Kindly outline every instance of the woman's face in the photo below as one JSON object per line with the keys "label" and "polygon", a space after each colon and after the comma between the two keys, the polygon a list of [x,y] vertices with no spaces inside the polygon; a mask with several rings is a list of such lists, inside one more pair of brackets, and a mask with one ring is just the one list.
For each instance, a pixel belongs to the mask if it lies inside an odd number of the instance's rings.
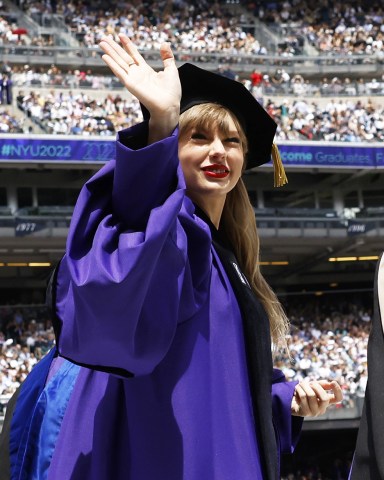
{"label": "woman's face", "polygon": [[179,157],[186,183],[188,196],[199,205],[199,199],[203,197],[205,202],[208,197],[225,199],[226,194],[233,189],[241,176],[244,160],[244,155],[238,130],[232,118],[228,114],[227,121],[227,132],[225,133],[216,128],[201,128],[191,127],[180,136],[179,143]]}

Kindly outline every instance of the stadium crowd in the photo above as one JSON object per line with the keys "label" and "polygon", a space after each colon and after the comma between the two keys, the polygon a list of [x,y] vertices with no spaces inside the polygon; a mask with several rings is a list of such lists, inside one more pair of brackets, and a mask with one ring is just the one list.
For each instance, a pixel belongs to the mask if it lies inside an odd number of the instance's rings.
{"label": "stadium crowd", "polygon": [[290,54],[296,54],[295,46],[300,38],[305,40],[321,54],[338,55],[342,54],[353,55],[369,54],[376,55],[379,59],[384,60],[383,44],[384,36],[383,22],[384,18],[384,8],[382,2],[362,0],[337,1],[321,0],[289,0],[291,1],[274,2],[252,1],[248,2],[249,11],[263,22],[272,27],[277,27],[287,32],[287,43],[291,45]]}
{"label": "stadium crowd", "polygon": [[[324,77],[320,79],[309,79],[300,74],[290,75],[283,67],[278,67],[273,74],[269,75],[256,69],[248,76],[239,76],[225,62],[218,65],[217,72],[243,82],[247,87],[253,91],[254,95],[262,100],[267,95],[279,96],[284,95],[303,97],[314,96],[318,97],[329,96],[355,96],[384,95],[384,74],[379,78],[354,78],[333,76],[332,78]],[[14,65],[12,69],[12,85],[18,87],[63,88],[78,89],[83,88],[96,89],[117,90],[122,88],[121,84],[114,76],[95,73],[89,68],[83,70],[77,69],[61,69],[53,63],[48,67],[36,67],[32,65],[26,64],[22,66]]]}
{"label": "stadium crowd", "polygon": [[[53,14],[61,17],[80,44],[93,49],[105,32],[115,35],[120,32],[127,33],[142,50],[157,50],[160,42],[169,40],[176,51],[199,51],[221,53],[247,54],[293,56],[307,53],[309,44],[313,51],[323,55],[365,55],[368,61],[373,57],[384,62],[384,30],[383,26],[384,8],[381,3],[364,0],[335,1],[327,0],[294,0],[279,2],[258,0],[241,3],[246,13],[240,14],[238,10],[223,8],[223,4],[236,2],[205,0],[193,3],[182,0],[166,1],[139,1],[127,2],[109,1],[107,10],[101,1],[92,2],[85,0],[35,2],[30,0],[16,0],[15,4],[38,23]],[[53,35],[36,36],[15,34],[19,25],[9,22],[4,15],[0,20],[0,43],[28,44],[42,46],[52,46],[56,43]],[[255,32],[255,18],[273,30],[281,38],[273,51],[260,43]]]}
{"label": "stadium crowd", "polygon": [[[290,358],[286,351],[278,351],[275,364],[284,371],[287,378],[291,380],[331,378],[338,381],[344,389],[344,399],[341,407],[352,407],[355,394],[363,398],[367,379],[367,344],[370,326],[371,312],[352,303],[345,305],[341,303],[319,308],[317,303],[308,301],[304,304],[292,307],[286,306],[287,312],[291,321],[292,332],[289,340]],[[34,365],[54,345],[54,334],[48,311],[44,306],[8,306],[0,306],[0,397],[11,395]]]}
{"label": "stadium crowd", "polygon": [[268,101],[266,109],[279,125],[277,135],[277,139],[296,140],[319,140],[353,142],[367,142],[380,141],[384,139],[384,106],[376,106],[369,100],[365,102],[361,100],[331,100],[324,105],[314,102],[299,100],[290,101],[286,99],[279,103]]}
{"label": "stadium crowd", "polygon": [[47,133],[52,134],[93,135],[112,136],[117,131],[130,126],[141,120],[141,111],[139,102],[134,98],[127,100],[118,95],[108,95],[102,99],[90,98],[86,93],[60,92],[51,91],[47,96],[32,91],[26,95],[19,91],[17,98],[18,107],[24,112]]}
{"label": "stadium crowd", "polygon": [[[52,14],[62,17],[76,39],[83,45],[89,48],[94,48],[105,33],[115,35],[120,32],[128,34],[141,50],[158,50],[160,43],[167,41],[171,42],[175,50],[186,50],[210,52],[226,52],[261,55],[267,53],[254,35],[243,29],[237,16],[222,8],[219,2],[204,0],[193,3],[182,1],[169,2],[165,1],[136,1],[123,3],[115,1],[108,2],[108,9],[104,2],[74,1],[34,2],[30,1],[18,2],[27,15],[38,21],[45,16]],[[51,35],[46,37],[29,38],[29,44],[50,46],[54,41]],[[16,37],[8,35],[7,41],[19,41]],[[14,29],[15,25],[8,25],[8,31]]]}
{"label": "stadium crowd", "polygon": [[54,343],[54,334],[46,307],[31,306],[18,308],[10,306],[0,306],[0,405],[1,399],[5,400],[4,405],[9,397],[26,377],[38,360],[42,358],[50,349]]}
{"label": "stadium crowd", "polygon": [[304,379],[315,380],[326,378],[338,381],[344,390],[344,406],[350,406],[354,396],[364,397],[367,379],[367,343],[369,335],[372,311],[357,304],[344,302],[334,303],[324,300],[320,300],[316,302],[306,302],[292,306],[288,301],[286,308],[291,324],[291,336],[289,343],[290,360],[286,352],[281,352],[276,359],[276,366],[282,369],[289,380],[300,380]]}
{"label": "stadium crowd", "polygon": [[[259,98],[270,115],[278,123],[277,139],[294,140],[360,141],[365,142],[382,141],[384,137],[384,106],[370,100],[344,99],[331,99],[325,103],[303,98],[286,97],[273,100],[269,99]],[[60,134],[88,135],[95,134],[111,136],[118,130],[133,125],[142,119],[140,106],[136,99],[123,98],[118,94],[106,94],[98,97],[79,92],[75,93],[70,90],[65,92],[53,89],[47,94],[36,91],[25,93],[21,90],[17,96],[17,106],[47,133]]]}

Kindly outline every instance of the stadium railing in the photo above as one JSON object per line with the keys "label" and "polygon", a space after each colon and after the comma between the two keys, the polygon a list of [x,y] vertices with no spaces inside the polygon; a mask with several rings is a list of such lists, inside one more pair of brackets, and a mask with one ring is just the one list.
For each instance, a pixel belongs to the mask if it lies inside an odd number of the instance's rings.
{"label": "stadium railing", "polygon": [[[350,220],[337,215],[335,211],[326,209],[273,208],[259,209],[254,208],[258,229],[263,236],[284,238],[291,237],[312,238],[322,236],[345,238],[350,235]],[[16,236],[35,236],[48,238],[65,236],[69,228],[73,207],[67,206],[42,206],[23,208],[12,214],[7,206],[0,209],[0,236],[9,238]],[[370,235],[382,236],[384,232],[384,214],[380,209],[368,208],[365,216],[359,215],[356,220],[364,227],[365,231],[370,231]]]}
{"label": "stadium railing", "polygon": [[[304,83],[298,90],[293,77],[290,81],[282,84],[263,83],[259,86],[261,95],[275,96],[314,97],[318,98],[323,97],[346,97],[379,96],[384,95],[384,81],[376,81],[373,87],[371,81],[361,82],[359,78],[350,79],[346,84],[336,77],[340,81],[333,83],[314,79],[309,83]],[[106,89],[107,91],[114,90],[121,92],[126,92],[122,86],[121,82],[111,75],[105,74],[87,74],[85,78],[81,79],[72,73],[46,74],[38,74],[34,73],[31,78],[22,73],[17,72],[12,75],[13,86],[23,88],[23,91],[32,90],[39,88],[81,90],[87,89],[94,90]],[[17,105],[22,110],[22,106],[19,99],[17,99]]]}
{"label": "stadium railing", "polygon": [[[250,73],[257,67],[261,68],[264,74],[273,74],[277,67],[282,67],[291,75],[304,73],[308,76],[313,75],[359,75],[363,76],[382,75],[383,61],[381,57],[373,55],[321,55],[312,57],[303,55],[290,56],[242,54],[225,52],[221,53],[182,51],[174,51],[177,63],[192,62],[198,64],[203,64],[205,69],[216,69],[218,65],[229,65],[234,72]],[[105,68],[105,64],[101,59],[101,51],[98,47],[92,48],[54,47],[32,46],[7,44],[0,46],[0,57],[11,64],[20,65],[30,64],[37,65],[78,66],[90,68],[94,67]],[[157,50],[148,50],[142,52],[144,58],[155,68],[161,68],[162,64]]]}

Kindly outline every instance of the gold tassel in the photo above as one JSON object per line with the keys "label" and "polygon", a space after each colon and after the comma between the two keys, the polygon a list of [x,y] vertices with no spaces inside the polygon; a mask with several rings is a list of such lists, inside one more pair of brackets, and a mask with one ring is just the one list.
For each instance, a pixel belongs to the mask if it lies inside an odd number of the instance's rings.
{"label": "gold tassel", "polygon": [[274,170],[274,187],[279,187],[284,185],[289,182],[288,181],[284,167],[282,161],[279,150],[276,144],[274,142],[272,145],[272,151],[271,153],[273,162]]}

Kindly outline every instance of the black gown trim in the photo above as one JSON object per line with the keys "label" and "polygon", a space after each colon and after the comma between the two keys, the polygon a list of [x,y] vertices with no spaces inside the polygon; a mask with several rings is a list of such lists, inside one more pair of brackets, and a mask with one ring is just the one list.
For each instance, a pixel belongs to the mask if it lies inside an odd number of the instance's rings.
{"label": "black gown trim", "polygon": [[380,312],[379,293],[379,271],[382,255],[377,263],[375,276],[374,291],[374,311],[368,345],[368,381],[365,394],[364,406],[362,412],[350,476],[350,480],[380,480],[384,479],[384,438],[383,434],[384,426],[383,408],[384,402],[384,385],[383,378],[384,356],[384,338],[381,318],[384,314],[384,312]]}
{"label": "black gown trim", "polygon": [[195,205],[195,213],[210,227],[213,245],[227,274],[239,305],[242,317],[249,381],[258,442],[262,459],[262,464],[266,480],[279,480],[279,458],[276,437],[272,419],[272,396],[271,391],[273,367],[272,362],[270,327],[268,316],[263,306],[250,286],[248,281],[243,273],[233,252],[229,241],[224,232],[214,226],[205,212]]}
{"label": "black gown trim", "polygon": [[6,410],[6,413],[0,437],[0,480],[9,480],[11,477],[10,448],[10,436],[13,413],[15,411],[17,400],[21,389],[20,385],[8,402]]}

